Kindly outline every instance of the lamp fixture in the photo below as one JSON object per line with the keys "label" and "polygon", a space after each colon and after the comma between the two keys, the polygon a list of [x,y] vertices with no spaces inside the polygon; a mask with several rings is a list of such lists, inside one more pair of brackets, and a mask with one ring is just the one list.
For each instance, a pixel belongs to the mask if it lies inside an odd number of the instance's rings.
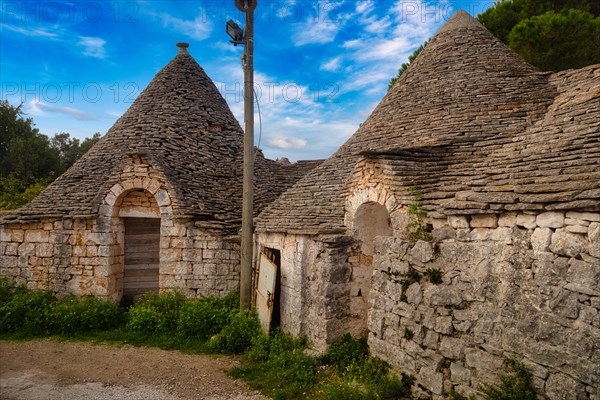
{"label": "lamp fixture", "polygon": [[232,20],[228,20],[226,24],[226,30],[227,34],[231,37],[232,40],[230,42],[234,44],[235,47],[239,44],[244,44],[244,32],[237,23]]}

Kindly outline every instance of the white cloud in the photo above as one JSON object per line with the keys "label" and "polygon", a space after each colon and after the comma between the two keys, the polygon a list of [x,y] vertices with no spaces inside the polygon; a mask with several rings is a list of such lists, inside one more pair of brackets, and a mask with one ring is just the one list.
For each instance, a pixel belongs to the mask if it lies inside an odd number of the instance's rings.
{"label": "white cloud", "polygon": [[267,144],[273,147],[283,149],[297,149],[304,148],[307,144],[307,140],[305,139],[284,134],[275,134],[267,139]]}
{"label": "white cloud", "polygon": [[34,115],[39,116],[43,116],[49,114],[61,114],[66,115],[78,120],[88,121],[97,119],[97,115],[79,110],[71,107],[53,105],[40,101],[34,99],[29,102],[28,106],[28,112]]}
{"label": "white cloud", "polygon": [[311,15],[305,22],[300,23],[292,36],[292,40],[295,46],[301,46],[309,44],[324,44],[333,42],[349,17],[348,15],[334,15],[340,8],[345,1],[331,2],[333,1],[319,1],[312,4],[312,10],[305,10],[306,14]]}
{"label": "white cloud", "polygon": [[296,31],[292,38],[293,41],[296,46],[301,46],[309,44],[323,44],[330,43],[334,41],[340,28],[339,26],[331,22],[323,21],[318,21],[317,19],[311,18],[310,20],[303,24],[301,28]]}
{"label": "white cloud", "polygon": [[79,39],[79,46],[83,47],[82,55],[100,59],[104,59],[106,55],[105,47],[106,41],[100,38],[94,37],[81,36]]}
{"label": "white cloud", "polygon": [[213,28],[212,23],[205,17],[201,15],[192,20],[187,20],[178,18],[166,13],[154,14],[157,19],[161,20],[164,27],[199,41],[206,39],[211,35]]}
{"label": "white cloud", "polygon": [[330,71],[330,72],[334,72],[338,70],[341,64],[341,57],[338,56],[322,64],[321,65],[321,70]]}
{"label": "white cloud", "polygon": [[0,31],[5,29],[17,33],[27,36],[39,38],[54,39],[58,38],[58,34],[54,32],[50,32],[46,29],[38,28],[32,29],[19,27],[12,25],[2,23],[4,24],[0,24]]}

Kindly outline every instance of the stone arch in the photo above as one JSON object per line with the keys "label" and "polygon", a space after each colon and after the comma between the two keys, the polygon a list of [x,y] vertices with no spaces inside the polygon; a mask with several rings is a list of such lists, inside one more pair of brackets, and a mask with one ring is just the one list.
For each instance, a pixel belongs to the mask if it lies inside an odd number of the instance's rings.
{"label": "stone arch", "polygon": [[[372,187],[363,187],[354,189],[347,198],[345,208],[345,225],[348,229],[350,233],[353,233],[357,210],[365,203],[377,203],[383,206],[387,211],[390,216],[398,209],[398,204],[393,194],[389,191],[381,183]],[[393,223],[391,227],[395,227]]]}
{"label": "stone arch", "polygon": [[127,278],[125,274],[128,255],[126,251],[126,225],[130,226],[130,232],[135,224],[127,224],[137,219],[148,219],[155,239],[152,243],[152,251],[157,254],[158,260],[155,270],[156,275],[154,279],[158,283],[160,268],[160,243],[163,227],[172,225],[172,199],[164,184],[156,178],[145,176],[140,177],[135,175],[121,180],[112,186],[104,198],[99,211],[98,224],[100,230],[111,234],[114,238],[110,253],[110,259],[107,273],[109,294],[116,302],[122,299]]}
{"label": "stone arch", "polygon": [[356,241],[360,243],[360,250],[361,254],[372,257],[374,253],[374,239],[378,236],[392,236],[393,232],[390,215],[386,207],[376,202],[371,201],[362,204],[357,210],[354,217],[353,230],[353,235]]}
{"label": "stone arch", "polygon": [[353,321],[350,326],[350,333],[357,337],[363,337],[368,334],[367,321],[369,306],[368,300],[371,287],[371,277],[373,273],[374,239],[378,236],[393,236],[390,214],[385,206],[375,201],[367,201],[357,207],[352,224],[355,243],[351,260],[350,297],[350,314]]}

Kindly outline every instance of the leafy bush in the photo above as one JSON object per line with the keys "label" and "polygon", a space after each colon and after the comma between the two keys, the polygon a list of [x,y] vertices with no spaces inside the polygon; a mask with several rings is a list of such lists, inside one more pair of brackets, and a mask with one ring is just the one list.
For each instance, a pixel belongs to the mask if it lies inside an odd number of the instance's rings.
{"label": "leafy bush", "polygon": [[331,345],[321,360],[322,363],[327,364],[331,364],[341,371],[347,370],[349,368],[353,365],[363,363],[369,356],[369,351],[367,341],[366,339],[353,339],[350,334],[346,334],[340,339]]}
{"label": "leafy bush", "polygon": [[[212,336],[220,332],[229,322],[233,313],[237,308],[238,301],[235,295],[230,295],[223,299],[216,299],[212,298],[200,300],[188,300],[182,307],[180,311],[177,325],[179,334],[190,337],[194,337],[198,339],[206,341]],[[233,305],[231,299],[235,301]]]}
{"label": "leafy bush", "polygon": [[271,336],[261,335],[255,338],[251,349],[246,353],[249,363],[233,370],[232,376],[245,378],[249,380],[252,387],[273,394],[274,399],[296,399],[310,391],[317,381],[315,359],[303,353],[307,344],[305,339],[301,338],[297,339],[286,333],[277,331]]}
{"label": "leafy bush", "polygon": [[17,287],[10,281],[5,277],[0,277],[0,305],[9,302],[12,298],[15,292],[19,291],[26,291],[26,289],[22,287]]}
{"label": "leafy bush", "polygon": [[49,329],[52,333],[63,334],[70,334],[105,330],[115,328],[121,324],[122,316],[120,309],[113,303],[108,301],[97,299],[92,296],[86,296],[80,299],[74,296],[64,300],[52,303],[47,313],[49,322]]}
{"label": "leafy bush", "polygon": [[128,318],[126,329],[137,332],[150,333],[155,333],[176,332],[180,311],[185,301],[184,295],[179,292],[173,291],[159,294],[149,294],[142,297],[139,302],[129,309]]}
{"label": "leafy bush", "polygon": [[383,399],[394,399],[407,394],[412,384],[412,379],[406,376],[398,377],[391,372],[388,364],[381,360],[370,356],[366,339],[360,339],[356,340],[347,334],[338,341],[331,345],[322,360],[323,362],[330,363],[346,381],[352,382],[352,385],[340,385],[337,391],[329,387],[324,392],[325,398],[330,399],[337,398],[329,396],[341,395],[338,390],[346,391],[342,398]]}
{"label": "leafy bush", "polygon": [[16,289],[8,302],[0,304],[0,333],[5,333],[36,336],[49,334],[48,311],[55,299],[51,291],[28,291],[24,289]]}
{"label": "leafy bush", "polygon": [[503,367],[503,371],[500,376],[500,384],[484,384],[481,389],[484,394],[484,399],[491,400],[535,400],[537,397],[532,385],[532,375],[522,363],[512,358],[505,358]]}
{"label": "leafy bush", "polygon": [[261,334],[260,322],[256,313],[254,310],[245,310],[232,316],[228,324],[218,334],[213,337],[209,343],[209,348],[215,352],[230,354],[240,354],[246,351],[252,344],[253,340]]}

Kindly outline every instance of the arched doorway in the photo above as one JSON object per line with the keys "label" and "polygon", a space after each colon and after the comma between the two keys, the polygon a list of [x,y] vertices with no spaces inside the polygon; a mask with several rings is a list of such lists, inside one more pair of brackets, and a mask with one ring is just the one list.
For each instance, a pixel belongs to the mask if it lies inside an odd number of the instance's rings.
{"label": "arched doorway", "polygon": [[351,298],[350,311],[353,321],[349,332],[356,337],[364,337],[368,334],[367,323],[367,316],[369,307],[368,298],[371,286],[371,279],[373,271],[374,239],[378,236],[392,236],[393,232],[390,217],[386,207],[376,202],[367,202],[359,206],[355,213],[353,225],[353,234],[356,245],[352,264],[351,285]]}
{"label": "arched doorway", "polygon": [[160,209],[156,200],[151,193],[143,189],[134,189],[125,193],[119,206],[118,216],[122,219],[124,228],[123,255],[123,299],[127,302],[133,301],[146,293],[159,293],[160,238],[160,228],[161,224]]}

